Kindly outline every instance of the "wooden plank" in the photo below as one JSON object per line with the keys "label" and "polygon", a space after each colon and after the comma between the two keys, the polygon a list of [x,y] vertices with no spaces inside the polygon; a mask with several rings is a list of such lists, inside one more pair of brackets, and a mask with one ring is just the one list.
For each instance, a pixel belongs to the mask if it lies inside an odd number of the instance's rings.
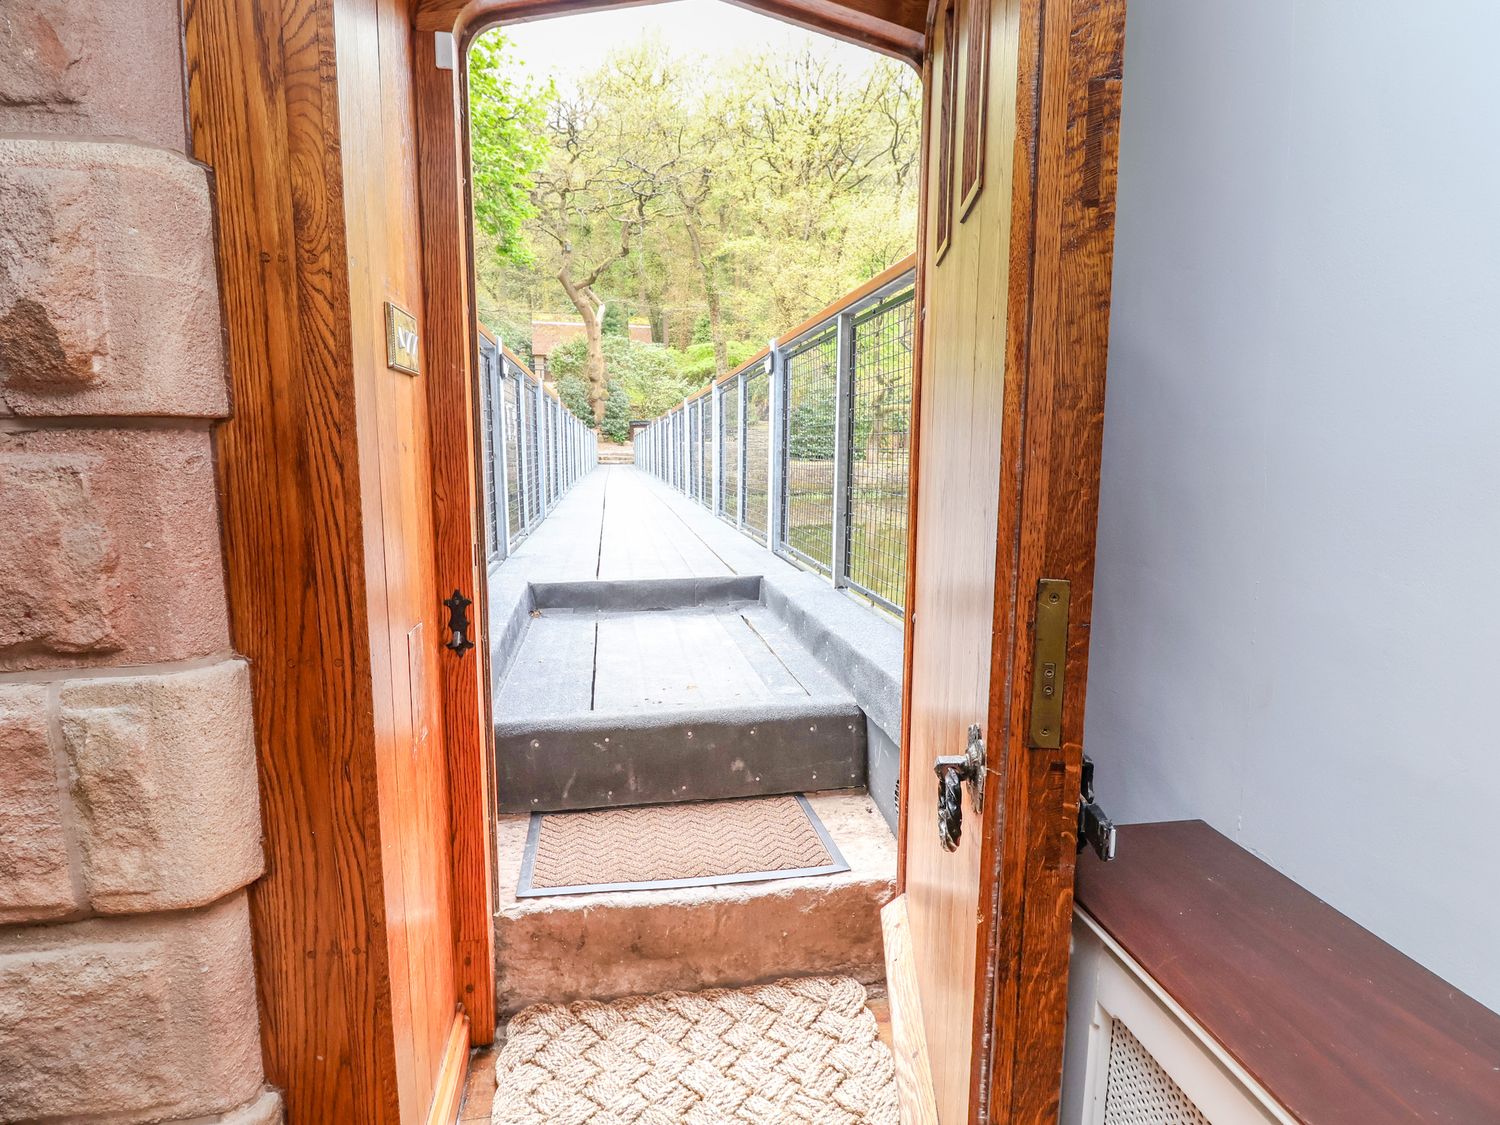
{"label": "wooden plank", "polygon": [[[729,0],[736,4],[784,21],[914,62],[922,55],[926,8],[925,0]],[[558,15],[637,6],[664,0],[420,0],[414,19],[419,30],[465,33],[469,30],[502,21],[512,24]]]}
{"label": "wooden plank", "polygon": [[427,1125],[456,1125],[468,1074],[471,1034],[468,1017],[460,1010],[454,1016],[443,1054],[443,1058],[430,1108],[426,1118]]}
{"label": "wooden plank", "polygon": [[290,1121],[399,1121],[381,826],[378,813],[376,725],[387,719],[386,691],[378,691],[366,583],[365,537],[355,388],[348,362],[352,347],[336,80],[327,70],[334,37],[332,6],[322,0],[290,0],[274,9],[256,0],[188,0],[185,18],[193,155],[214,169],[218,251],[234,414],[216,438],[227,584],[235,649],[250,658],[267,871],[249,890],[262,1048],[268,1081],[282,1089]]}
{"label": "wooden plank", "polygon": [[900,894],[882,908],[881,915],[891,1031],[891,1046],[895,1063],[901,1122],[905,1125],[936,1125],[938,1120],[922,1015],[920,995],[905,896]]}
{"label": "wooden plank", "polygon": [[1118,859],[1108,866],[1087,855],[1078,865],[1077,900],[1109,935],[1296,1119],[1321,1125],[1500,1121],[1500,1016],[1471,999],[1201,821],[1122,826]]}
{"label": "wooden plank", "polygon": [[466,113],[461,72],[437,67],[434,34],[418,34],[414,52],[426,330],[427,398],[432,440],[436,598],[457,589],[472,599],[475,648],[463,657],[444,652],[439,663],[450,784],[455,953],[459,993],[476,1047],[493,1041],[495,1026],[492,828],[494,795],[491,770],[493,731],[489,690],[486,597],[478,482],[482,478],[476,341],[473,337],[472,264],[468,230]]}
{"label": "wooden plank", "polygon": [[[1007,316],[1014,277],[1027,271],[1024,241],[1013,266],[1013,237],[1025,239],[1007,188],[1017,176],[1014,166],[1020,43],[1020,0],[993,3],[991,103],[987,109],[986,183],[1002,188],[981,194],[968,222],[951,230],[947,253],[937,258],[944,184],[943,147],[931,127],[939,124],[948,42],[940,29],[934,39],[926,110],[929,129],[922,277],[924,292],[914,538],[906,720],[909,761],[904,782],[903,874],[939,1118],[945,1122],[969,1121],[982,1101],[987,975],[993,900],[990,840],[1000,832],[964,796],[964,837],[956,853],[941,849],[936,826],[937,783],[931,764],[938,755],[963,753],[969,724],[978,724],[991,750],[985,811],[992,814],[1005,768],[1005,729],[997,710],[1009,687],[1003,664],[1010,636],[1003,613],[1014,580],[1008,551],[1013,535],[999,532],[1005,461],[1001,449],[1021,430],[1013,407],[1021,370],[1007,359]],[[951,25],[961,27],[968,9],[961,3]]]}
{"label": "wooden plank", "polygon": [[1089,139],[1088,89],[1099,76],[1119,77],[1123,63],[1124,0],[1046,0],[1037,29],[1040,92],[1036,105],[1032,251],[1026,355],[1014,357],[1025,369],[1020,482],[1015,530],[1017,580],[1009,614],[1018,625],[1008,665],[1023,686],[1029,684],[1035,590],[1041,577],[1068,579],[1072,601],[1065,680],[1062,747],[1053,751],[1027,747],[1029,691],[1014,692],[1008,710],[1010,760],[1016,763],[995,813],[1007,827],[1005,844],[997,856],[998,925],[992,950],[992,1071],[988,1083],[991,1120],[1052,1120],[1058,1112],[1075,852],[1076,809],[1081,762],[1092,600],[1114,225],[1114,198],[1086,201],[1087,153],[1115,150],[1119,119],[1093,118],[1105,135]]}

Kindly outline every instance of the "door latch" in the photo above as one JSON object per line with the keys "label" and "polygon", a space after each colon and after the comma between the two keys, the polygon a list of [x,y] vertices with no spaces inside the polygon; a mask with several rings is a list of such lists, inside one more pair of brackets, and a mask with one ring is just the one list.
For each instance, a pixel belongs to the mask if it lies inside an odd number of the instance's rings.
{"label": "door latch", "polygon": [[980,727],[976,723],[969,728],[965,754],[940,756],[935,759],[934,770],[939,780],[938,791],[938,823],[940,844],[945,851],[952,852],[958,849],[962,830],[962,791],[965,784],[969,786],[971,803],[976,813],[982,812],[983,806],[986,753]]}
{"label": "door latch", "polygon": [[1116,857],[1116,826],[1101,807],[1095,801],[1094,778],[1094,765],[1091,759],[1085,754],[1082,764],[1078,818],[1077,849],[1080,854],[1086,846],[1091,847],[1101,860],[1110,861]]}
{"label": "door latch", "polygon": [[441,603],[449,610],[448,628],[451,636],[444,646],[461,657],[475,646],[469,635],[472,626],[467,614],[468,608],[474,603],[456,588],[452,595]]}

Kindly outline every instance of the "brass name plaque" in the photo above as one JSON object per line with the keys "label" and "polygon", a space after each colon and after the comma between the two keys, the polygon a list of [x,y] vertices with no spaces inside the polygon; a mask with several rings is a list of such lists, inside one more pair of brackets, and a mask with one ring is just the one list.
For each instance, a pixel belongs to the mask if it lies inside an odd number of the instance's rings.
{"label": "brass name plaque", "polygon": [[388,367],[413,375],[420,374],[419,335],[417,321],[411,313],[388,301],[385,306]]}

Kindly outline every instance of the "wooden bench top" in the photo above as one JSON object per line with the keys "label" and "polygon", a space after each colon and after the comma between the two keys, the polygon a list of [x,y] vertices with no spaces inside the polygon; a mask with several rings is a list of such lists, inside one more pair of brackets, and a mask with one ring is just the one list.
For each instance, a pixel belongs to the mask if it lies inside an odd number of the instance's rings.
{"label": "wooden bench top", "polygon": [[[1118,859],[1107,865],[1088,854],[1079,861],[1076,902],[1293,1115],[1314,1125],[1442,1122],[1457,1125],[1500,1125],[1500,1018],[1199,820],[1127,826],[1119,828]],[[1500,893],[1499,886],[1473,888],[1475,894]],[[1500,935],[1491,935],[1500,958]]]}

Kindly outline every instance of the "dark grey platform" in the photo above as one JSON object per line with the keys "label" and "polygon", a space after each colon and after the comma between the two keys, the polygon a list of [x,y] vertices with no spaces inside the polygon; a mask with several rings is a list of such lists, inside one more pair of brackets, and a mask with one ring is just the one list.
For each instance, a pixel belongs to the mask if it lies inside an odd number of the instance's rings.
{"label": "dark grey platform", "polygon": [[[862,761],[856,772],[893,830],[896,823],[895,779],[899,754],[902,636],[899,624],[767,551],[694,502],[632,467],[599,468],[581,480],[540,527],[489,574],[488,638],[497,724],[497,771],[503,807],[517,811],[539,810],[560,799],[570,808],[581,789],[603,783],[601,804],[615,801],[616,780],[625,775],[627,792],[662,792],[669,801],[678,783],[649,787],[617,757],[586,752],[602,720],[625,732],[652,730],[651,744],[660,756],[687,742],[684,721],[702,706],[716,722],[738,722],[746,712],[722,713],[721,706],[738,707],[744,698],[774,698],[725,687],[724,678],[697,671],[722,651],[743,650],[734,632],[674,654],[673,664],[692,669],[692,680],[665,680],[660,690],[676,694],[653,703],[648,693],[615,714],[614,680],[596,697],[597,679],[589,683],[589,707],[580,703],[577,683],[554,690],[546,685],[573,679],[562,672],[577,668],[596,641],[588,633],[564,632],[548,637],[532,628],[566,610],[589,613],[747,609],[746,619],[770,639],[770,649],[791,653],[790,667],[807,657],[824,678],[808,673],[803,686],[832,683],[834,695],[825,697],[821,686],[807,694],[838,707],[851,698],[860,713]],[[715,748],[724,755],[711,796],[755,795],[735,765],[740,742],[726,737]],[[525,733],[534,719],[536,740],[587,764],[592,778],[567,781],[557,760],[540,760]],[[825,785],[831,759],[820,749],[802,775]],[[638,708],[677,708],[676,715],[648,725]],[[552,795],[532,794],[516,787],[552,777]],[[775,724],[797,712],[760,709],[754,713]],[[780,776],[764,759],[748,776]],[[554,721],[568,714],[581,716],[571,733]],[[615,665],[630,677],[636,666],[628,655]],[[530,641],[532,668],[516,667]],[[642,651],[663,651],[664,639]],[[784,644],[778,630],[796,643]]]}
{"label": "dark grey platform", "polygon": [[[721,604],[669,610],[535,610],[496,700],[497,781],[503,811],[549,811],[863,787],[866,779],[865,720],[853,697],[820,666],[777,617],[756,602]],[[568,592],[555,583],[548,603],[599,602],[598,589]],[[618,605],[628,590],[604,591],[603,602]]]}

